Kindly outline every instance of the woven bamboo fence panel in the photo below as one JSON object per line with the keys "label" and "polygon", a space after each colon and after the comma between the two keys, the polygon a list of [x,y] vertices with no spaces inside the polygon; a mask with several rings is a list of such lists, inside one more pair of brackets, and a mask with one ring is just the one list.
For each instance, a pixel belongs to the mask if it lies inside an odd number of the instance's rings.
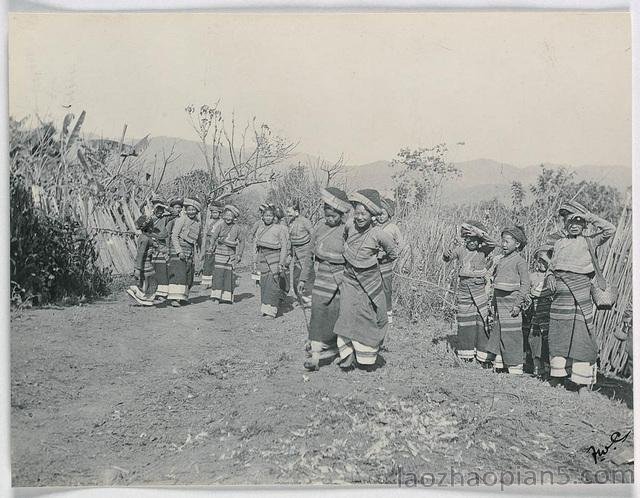
{"label": "woven bamboo fence panel", "polygon": [[616,234],[610,243],[605,247],[606,255],[599,255],[600,262],[604,260],[603,273],[607,280],[618,289],[619,295],[616,303],[612,310],[604,311],[596,311],[595,318],[596,331],[601,361],[600,368],[603,372],[612,373],[618,375],[623,374],[627,360],[626,343],[619,340],[614,336],[614,332],[622,328],[623,313],[632,306],[632,219],[631,198],[628,197],[617,227]]}
{"label": "woven bamboo fence panel", "polygon": [[[96,205],[90,197],[77,196],[69,198],[69,206],[72,216],[83,225],[89,234],[94,236],[96,240],[99,260],[101,266],[112,270],[115,275],[128,275],[132,273],[136,252],[135,238],[140,233],[135,226],[135,221],[143,212],[150,214],[147,206],[141,207],[133,200],[118,200],[107,206]],[[32,197],[36,206],[43,210],[46,214],[56,215],[60,212],[54,197],[49,195],[37,185],[32,185]]]}

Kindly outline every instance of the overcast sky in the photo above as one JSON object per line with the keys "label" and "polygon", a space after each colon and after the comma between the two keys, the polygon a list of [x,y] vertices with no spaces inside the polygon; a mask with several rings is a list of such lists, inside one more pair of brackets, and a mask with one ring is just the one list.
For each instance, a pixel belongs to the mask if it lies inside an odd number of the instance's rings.
{"label": "overcast sky", "polygon": [[392,158],[402,146],[419,147],[448,141],[452,160],[488,158],[523,166],[545,162],[569,164],[631,164],[631,75],[630,20],[627,13],[550,13],[308,14],[15,14],[10,16],[10,111],[16,118],[33,114],[61,120],[68,104],[76,114],[86,109],[85,130],[117,138],[125,121],[131,137],[167,135],[195,139],[184,110],[185,105],[220,102],[225,112],[235,111],[240,120],[253,116],[299,144],[298,151],[333,159],[343,152],[348,163],[362,163]]}

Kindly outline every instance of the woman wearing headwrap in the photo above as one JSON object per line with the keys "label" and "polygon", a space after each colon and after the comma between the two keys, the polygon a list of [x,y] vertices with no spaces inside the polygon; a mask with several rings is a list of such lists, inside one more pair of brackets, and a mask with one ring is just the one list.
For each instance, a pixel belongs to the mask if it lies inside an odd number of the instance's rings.
{"label": "woman wearing headwrap", "polygon": [[494,272],[494,303],[495,317],[493,326],[486,350],[494,356],[494,367],[498,372],[506,368],[509,373],[521,375],[523,371],[523,328],[521,312],[530,287],[530,281],[527,263],[519,253],[525,247],[527,240],[522,227],[513,226],[503,229],[501,236],[501,243],[503,255],[496,264]]}
{"label": "woman wearing headwrap", "polygon": [[289,290],[289,283],[286,271],[287,256],[289,251],[288,227],[275,223],[274,207],[267,207],[263,214],[264,226],[259,228],[254,241],[255,256],[254,269],[260,270],[261,308],[262,315],[271,318],[276,318],[281,303]]}
{"label": "woman wearing headwrap", "polygon": [[494,250],[496,244],[488,237],[485,226],[477,221],[468,221],[461,225],[460,232],[465,245],[447,249],[443,255],[444,262],[457,261],[459,282],[456,305],[457,311],[456,317],[458,326],[456,355],[464,361],[471,362],[475,359],[484,366],[490,366],[486,350],[490,332],[488,323],[489,311],[489,304],[486,289],[486,279],[491,263],[487,256]]}
{"label": "woman wearing headwrap", "polygon": [[[154,251],[153,262],[156,278],[158,285],[156,293],[156,297],[164,301],[168,297],[169,283],[169,248],[170,236],[174,221],[178,216],[183,206],[183,202],[181,198],[176,198],[171,200],[167,206],[160,200],[156,200],[154,210],[156,214],[154,217],[153,236],[158,244]],[[164,208],[162,212],[158,212],[160,207]]]}
{"label": "woman wearing headwrap", "polygon": [[[315,229],[311,243],[313,248],[315,277],[313,284],[311,317],[309,328],[309,339],[310,343],[309,356],[303,364],[306,369],[317,370],[321,365],[331,361],[337,356],[338,352],[334,327],[340,312],[341,291],[344,271],[344,224],[343,215],[352,209],[346,193],[334,187],[329,187],[321,190],[321,198],[324,203],[324,220]],[[303,271],[301,275],[301,293],[305,291],[306,279],[311,272]]]}
{"label": "woman wearing headwrap", "polygon": [[[205,253],[203,265],[201,285],[202,285],[206,288],[210,288],[212,284],[212,280],[215,262],[214,263],[215,258],[214,254],[216,246],[215,242],[211,240],[211,238],[207,236],[205,240]],[[214,203],[210,205],[209,212],[209,218],[205,232],[205,234],[211,234],[217,224],[222,223],[221,215],[222,211],[221,207]]]}
{"label": "woman wearing headwrap", "polygon": [[211,298],[221,303],[228,303],[233,304],[234,278],[234,267],[240,260],[242,256],[244,248],[244,242],[239,229],[234,220],[240,215],[239,210],[234,206],[229,204],[224,206],[224,211],[222,217],[222,222],[214,225],[211,234],[211,242],[213,246],[214,258],[214,267],[212,285]]}
{"label": "woman wearing headwrap", "polygon": [[[593,320],[594,311],[590,290],[591,281],[595,271],[592,260],[589,245],[595,253],[595,248],[603,244],[615,234],[615,226],[607,221],[590,213],[568,214],[566,221],[567,237],[557,240],[554,245],[553,254],[549,268],[548,283],[550,289],[555,292],[550,310],[549,333],[550,375],[553,384],[565,383],[569,375],[571,384],[566,387],[577,389],[595,384],[597,369],[596,362],[598,353]],[[595,235],[585,236],[583,233],[589,222],[597,229]]]}
{"label": "woman wearing headwrap", "polygon": [[577,214],[583,214],[588,213],[588,210],[580,203],[574,200],[570,200],[562,203],[558,209],[558,217],[561,225],[559,229],[549,234],[546,238],[544,244],[553,246],[557,240],[567,237],[568,233],[566,229],[566,223],[568,215]]}
{"label": "woman wearing headwrap", "polygon": [[169,293],[168,298],[172,306],[178,307],[188,303],[189,291],[193,283],[194,273],[194,266],[193,261],[196,244],[200,236],[201,226],[198,215],[202,207],[198,201],[189,198],[184,200],[186,216],[177,218],[171,234],[170,261],[169,286]]}
{"label": "woman wearing headwrap", "polygon": [[289,218],[289,237],[291,245],[291,263],[293,266],[293,290],[303,306],[307,306],[311,304],[311,299],[304,295],[304,287],[299,285],[304,282],[310,282],[311,278],[310,274],[303,274],[303,272],[312,272],[311,258],[312,260],[312,250],[311,239],[314,229],[313,225],[309,219],[301,215],[299,203],[297,201],[287,208],[287,215]]}
{"label": "woman wearing headwrap", "polygon": [[[393,201],[387,198],[382,198],[382,213],[376,217],[377,224],[382,227],[383,230],[391,235],[396,245],[397,254],[399,255],[404,246],[404,239],[398,226],[390,220],[395,215],[395,207]],[[387,308],[388,322],[390,326],[393,320],[392,315],[392,294],[394,261],[389,259],[387,255],[384,251],[380,251],[378,255],[380,269],[382,276]]]}
{"label": "woman wearing headwrap", "polygon": [[376,190],[364,189],[348,197],[354,208],[353,217],[346,224],[344,232],[344,244],[343,255],[345,260],[344,283],[341,293],[340,314],[335,326],[339,351],[341,360],[340,367],[346,369],[355,364],[368,369],[375,364],[379,347],[385,335],[388,321],[383,284],[377,257],[379,251],[383,250],[391,261],[397,258],[396,245],[392,236],[373,223],[373,217],[382,214],[382,204],[379,194]]}

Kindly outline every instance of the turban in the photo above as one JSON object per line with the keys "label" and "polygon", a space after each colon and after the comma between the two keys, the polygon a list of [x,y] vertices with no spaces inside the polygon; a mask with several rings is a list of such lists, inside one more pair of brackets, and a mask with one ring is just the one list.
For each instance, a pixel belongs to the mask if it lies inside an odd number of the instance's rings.
{"label": "turban", "polygon": [[382,213],[382,202],[378,191],[371,189],[363,189],[351,194],[348,199],[352,203],[360,203],[373,215],[378,215]]}
{"label": "turban", "polygon": [[573,200],[563,202],[560,206],[558,210],[559,214],[563,214],[563,210],[567,214],[574,214],[572,213],[581,214],[586,214],[588,211],[583,205]]}
{"label": "turban", "polygon": [[323,202],[335,210],[343,214],[349,211],[351,208],[348,197],[345,192],[337,188],[333,187],[328,187],[320,190],[321,199]]}
{"label": "turban", "polygon": [[240,214],[240,210],[239,212],[238,208],[233,205],[229,204],[228,204],[224,206],[224,210],[226,211],[230,211],[235,217],[238,217]]}
{"label": "turban", "polygon": [[516,225],[509,227],[503,229],[501,235],[506,233],[511,235],[516,241],[520,243],[520,249],[524,248],[527,244],[527,240],[526,236],[522,227]]}
{"label": "turban", "polygon": [[188,198],[184,200],[184,205],[185,207],[190,206],[194,207],[199,213],[201,210],[201,206],[200,202],[196,200],[191,198]]}

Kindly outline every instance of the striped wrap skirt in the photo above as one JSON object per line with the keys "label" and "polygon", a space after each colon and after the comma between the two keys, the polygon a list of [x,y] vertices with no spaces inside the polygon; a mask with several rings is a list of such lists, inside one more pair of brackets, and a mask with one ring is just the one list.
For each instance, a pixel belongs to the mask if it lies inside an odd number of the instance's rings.
{"label": "striped wrap skirt", "polygon": [[343,282],[340,298],[340,314],[335,324],[335,328],[340,357],[344,359],[355,352],[357,362],[364,365],[371,365],[375,363],[380,345],[385,336],[388,323],[386,304],[381,274],[378,265],[365,269],[355,268],[347,263],[345,267]]}
{"label": "striped wrap skirt", "polygon": [[213,251],[207,251],[204,256],[203,261],[203,265],[201,285],[207,287],[211,287],[214,272],[215,264],[215,255]]}
{"label": "striped wrap skirt", "polygon": [[522,314],[512,318],[510,314],[513,306],[521,303],[516,303],[516,297],[520,294],[515,291],[506,291],[494,289],[494,307],[496,314],[493,325],[487,345],[487,351],[495,356],[494,365],[497,368],[509,367],[510,373],[522,373],[523,361],[523,349],[524,345],[522,319]]}
{"label": "striped wrap skirt", "polygon": [[166,298],[169,293],[169,251],[167,245],[160,244],[158,248],[154,251],[153,258],[153,264],[155,272],[155,276],[158,285],[156,292],[156,296]]}
{"label": "striped wrap skirt", "polygon": [[487,361],[487,343],[489,339],[489,330],[487,321],[489,313],[489,304],[486,292],[486,283],[484,277],[470,278],[460,277],[457,299],[457,356],[464,359],[472,359],[476,357],[481,362]]}
{"label": "striped wrap skirt", "polygon": [[551,368],[551,377],[562,377],[571,374],[571,380],[578,384],[587,385],[595,383],[598,349],[594,334],[594,308],[590,293],[590,275],[567,272],[556,271],[556,291],[551,304],[548,337]]}
{"label": "striped wrap skirt", "polygon": [[549,363],[549,356],[548,335],[551,303],[552,299],[548,297],[533,298],[533,312],[531,320],[531,326],[528,338],[529,347],[531,351],[532,357],[536,366]]}
{"label": "striped wrap skirt", "polygon": [[279,272],[280,249],[271,249],[260,246],[258,257],[258,269],[260,273],[261,305],[261,312],[265,315],[276,317],[281,303],[289,292],[289,280],[286,274]]}
{"label": "striped wrap skirt", "polygon": [[292,260],[293,268],[292,275],[293,273],[293,288],[298,298],[303,297],[297,293],[298,284],[301,279],[305,281],[307,290],[306,295],[312,289],[313,283],[312,259],[311,242],[300,246],[293,246],[293,256]]}
{"label": "striped wrap skirt", "polygon": [[381,260],[379,263],[380,271],[382,278],[383,288],[385,296],[387,312],[389,324],[391,324],[393,319],[392,316],[392,299],[393,279],[394,261],[385,260]]}
{"label": "striped wrap skirt", "polygon": [[186,261],[181,260],[176,254],[170,254],[169,263],[169,281],[168,300],[188,301],[189,292],[194,282],[194,270],[193,251],[183,247],[183,252],[186,256]]}
{"label": "striped wrap skirt", "polygon": [[231,261],[232,256],[226,255],[216,254],[215,257],[212,279],[212,283],[211,298],[219,300],[220,302],[233,303],[234,283],[234,277],[233,265]]}
{"label": "striped wrap skirt", "polygon": [[344,264],[334,264],[320,260],[316,260],[315,267],[315,279],[312,294],[312,305],[309,332],[309,340],[335,347],[336,341],[336,335],[334,331],[335,324],[340,313],[341,289],[344,272]]}

